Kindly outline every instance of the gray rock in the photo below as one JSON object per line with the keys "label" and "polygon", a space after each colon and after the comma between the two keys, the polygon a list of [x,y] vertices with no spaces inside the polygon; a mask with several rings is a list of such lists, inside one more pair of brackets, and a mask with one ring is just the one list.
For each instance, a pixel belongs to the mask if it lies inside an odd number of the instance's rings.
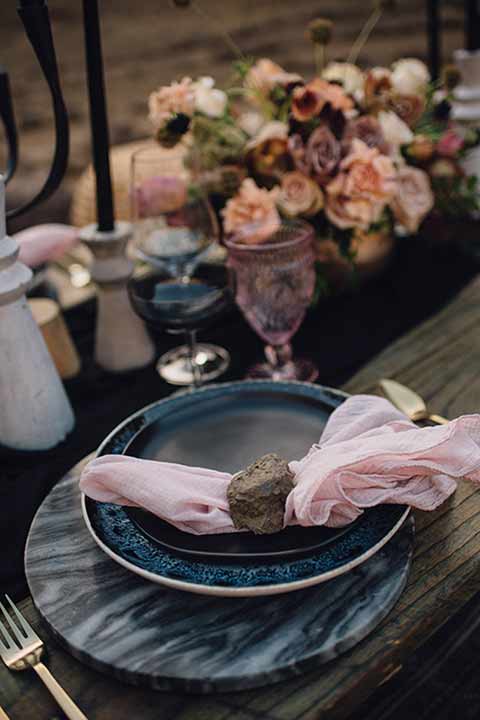
{"label": "gray rock", "polygon": [[227,495],[233,524],[238,529],[247,529],[257,534],[268,534],[280,531],[283,527],[283,522],[286,498],[293,487],[293,475],[289,470],[287,462],[272,452],[260,458],[233,478],[227,490]]}

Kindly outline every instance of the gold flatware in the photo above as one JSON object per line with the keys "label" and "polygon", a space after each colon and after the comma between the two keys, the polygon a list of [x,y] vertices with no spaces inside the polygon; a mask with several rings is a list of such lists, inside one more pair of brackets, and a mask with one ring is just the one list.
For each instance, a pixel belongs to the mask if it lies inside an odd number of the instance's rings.
{"label": "gold flatware", "polygon": [[5,664],[9,669],[18,671],[32,668],[36,672],[67,717],[71,720],[88,720],[87,718],[51,674],[49,670],[40,660],[45,645],[6,594],[5,596],[11,610],[10,614],[0,601],[0,609],[5,621],[0,621],[0,656]]}
{"label": "gold flatware", "polygon": [[0,720],[10,720],[10,719],[6,712],[0,707]]}
{"label": "gold flatware", "polygon": [[379,385],[385,395],[393,404],[413,421],[415,422],[423,420],[428,420],[436,424],[447,424],[449,420],[437,414],[429,412],[423,399],[419,395],[409,388],[391,379],[381,379]]}

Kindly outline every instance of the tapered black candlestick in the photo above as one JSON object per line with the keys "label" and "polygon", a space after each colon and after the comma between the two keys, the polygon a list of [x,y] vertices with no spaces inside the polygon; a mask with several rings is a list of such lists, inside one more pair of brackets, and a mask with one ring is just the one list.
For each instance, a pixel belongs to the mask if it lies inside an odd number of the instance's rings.
{"label": "tapered black candlestick", "polygon": [[93,157],[96,179],[97,213],[98,230],[102,232],[111,232],[114,228],[114,215],[112,185],[109,158],[109,136],[105,92],[99,16],[97,0],[83,0],[83,11],[89,98]]}
{"label": "tapered black candlestick", "polygon": [[478,10],[477,0],[466,0],[465,9],[465,46],[470,52],[478,49],[480,45],[480,26]]}
{"label": "tapered black candlestick", "polygon": [[440,55],[441,53],[440,46],[439,23],[438,0],[427,0],[427,21],[428,43],[428,52],[430,71],[433,80],[437,79],[439,75],[440,63]]}

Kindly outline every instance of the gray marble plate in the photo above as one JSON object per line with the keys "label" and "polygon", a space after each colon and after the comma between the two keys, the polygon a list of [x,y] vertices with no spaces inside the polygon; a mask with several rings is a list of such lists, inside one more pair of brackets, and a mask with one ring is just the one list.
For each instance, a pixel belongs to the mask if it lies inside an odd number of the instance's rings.
{"label": "gray marble plate", "polygon": [[[318,440],[328,416],[345,398],[344,394],[321,386],[302,383],[282,383],[263,381],[244,381],[213,386],[158,402],[136,413],[120,425],[100,447],[99,454],[124,453],[151,459],[159,459],[229,471],[236,471],[264,453],[274,451],[289,459],[299,458]],[[169,587],[202,594],[235,597],[249,597],[278,594],[301,589],[338,577],[363,563],[382,548],[401,527],[409,512],[407,507],[389,505],[369,509],[347,532],[332,533],[326,542],[319,529],[311,529],[311,538],[317,539],[318,548],[308,553],[299,552],[297,557],[293,551],[304,551],[309,535],[299,541],[294,533],[290,553],[272,536],[270,557],[265,551],[265,539],[257,541],[264,553],[251,554],[252,560],[234,563],[228,552],[218,553],[214,562],[207,552],[202,555],[204,540],[198,537],[197,557],[193,558],[156,541],[140,530],[129,509],[82,498],[82,509],[87,528],[101,549],[119,564],[146,579]],[[250,549],[243,539],[244,533],[228,536],[217,536],[215,542],[242,558]],[[189,535],[188,548],[196,544]]]}
{"label": "gray marble plate", "polygon": [[26,573],[33,601],[53,635],[72,655],[91,667],[127,682],[160,690],[199,693],[238,691],[293,678],[304,672],[312,671],[342,654],[366,637],[388,614],[398,600],[408,578],[413,546],[413,519],[409,518],[398,533],[375,555],[352,571],[325,584],[286,595],[254,598],[221,598],[189,594],[148,582],[111,561],[94,543],[82,519],[78,481],[81,467],[77,467],[51,491],[38,510],[28,537],[25,558]]}

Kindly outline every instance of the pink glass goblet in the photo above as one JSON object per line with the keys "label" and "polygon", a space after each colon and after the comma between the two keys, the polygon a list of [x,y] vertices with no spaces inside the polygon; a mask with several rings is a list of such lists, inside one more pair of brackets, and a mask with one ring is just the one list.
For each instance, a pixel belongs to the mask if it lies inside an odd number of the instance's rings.
{"label": "pink glass goblet", "polygon": [[291,380],[314,381],[318,375],[318,370],[310,360],[293,358],[290,340],[299,328],[313,297],[315,286],[315,258],[313,246],[314,231],[309,224],[298,220],[284,221],[280,228],[264,244],[246,244],[244,234],[238,243],[233,236],[226,240],[228,251],[228,265],[234,276],[236,302],[250,325],[266,344],[265,353],[267,362],[256,365],[249,370],[248,377],[278,380]]}

